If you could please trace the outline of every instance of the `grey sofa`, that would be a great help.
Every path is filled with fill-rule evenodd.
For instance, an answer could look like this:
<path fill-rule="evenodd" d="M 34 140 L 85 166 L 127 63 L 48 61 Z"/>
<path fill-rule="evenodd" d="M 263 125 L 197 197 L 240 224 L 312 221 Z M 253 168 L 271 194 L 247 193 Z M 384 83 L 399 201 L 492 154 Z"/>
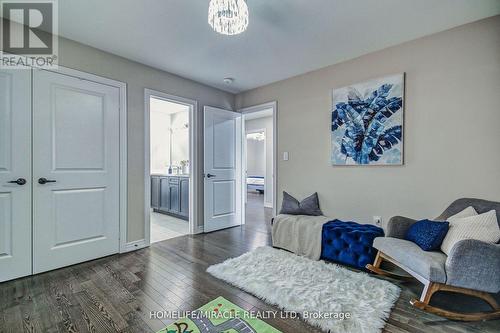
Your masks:
<path fill-rule="evenodd" d="M 454 245 L 449 256 L 440 251 L 423 251 L 418 245 L 404 239 L 409 228 L 416 220 L 400 216 L 395 216 L 389 220 L 386 237 L 375 238 L 373 246 L 379 251 L 373 265 L 368 265 L 367 268 L 378 274 L 396 276 L 390 272 L 381 269 L 380 265 L 383 260 L 391 261 L 424 284 L 424 289 L 420 300 L 412 300 L 413 305 L 424 310 L 457 320 L 480 320 L 500 317 L 500 309 L 495 300 L 489 293 L 498 293 L 500 289 L 500 244 L 490 244 L 470 239 L 461 241 Z M 444 290 L 462 293 L 482 298 L 495 310 L 485 313 L 463 314 L 432 307 L 428 304 L 434 292 Z M 494 209 L 497 213 L 497 218 L 500 227 L 500 202 L 496 202 L 477 199 L 463 198 L 453 202 L 436 220 L 444 220 L 469 206 L 473 207 L 480 214 Z"/>

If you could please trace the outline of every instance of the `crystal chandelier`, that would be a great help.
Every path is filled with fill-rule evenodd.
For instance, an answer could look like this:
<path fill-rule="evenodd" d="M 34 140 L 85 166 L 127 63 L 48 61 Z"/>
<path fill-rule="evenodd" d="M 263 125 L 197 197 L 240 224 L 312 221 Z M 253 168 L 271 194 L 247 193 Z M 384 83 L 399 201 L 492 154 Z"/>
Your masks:
<path fill-rule="evenodd" d="M 235 35 L 244 32 L 248 25 L 248 8 L 245 0 L 210 0 L 208 14 L 208 22 L 213 29 L 220 34 L 231 35 Z"/>

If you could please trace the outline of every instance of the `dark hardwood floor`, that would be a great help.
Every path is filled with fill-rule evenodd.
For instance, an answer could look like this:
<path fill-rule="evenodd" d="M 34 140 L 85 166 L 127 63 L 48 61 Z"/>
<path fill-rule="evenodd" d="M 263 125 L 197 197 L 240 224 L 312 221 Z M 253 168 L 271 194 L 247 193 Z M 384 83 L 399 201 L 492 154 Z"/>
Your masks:
<path fill-rule="evenodd" d="M 255 297 L 212 277 L 204 271 L 207 267 L 231 257 L 238 256 L 257 247 L 270 244 L 269 222 L 271 213 L 263 208 L 253 197 L 249 197 L 247 222 L 244 226 L 201 235 L 179 237 L 154 244 L 149 248 L 125 254 L 112 256 L 38 275 L 0 284 L 0 332 L 154 332 L 163 328 L 173 320 L 150 319 L 150 311 L 194 310 L 220 295 L 246 310 L 278 310 Z M 384 332 L 500 332 L 500 321 L 472 323 L 453 322 L 416 310 L 410 306 L 409 299 L 419 294 L 422 288 L 418 283 L 401 284 L 402 294 L 391 314 Z M 284 332 L 319 332 L 300 320 L 271 319 L 265 321 Z M 471 310 L 478 311 L 481 304 L 469 299 L 438 295 L 436 302 L 452 306 L 466 306 Z"/>

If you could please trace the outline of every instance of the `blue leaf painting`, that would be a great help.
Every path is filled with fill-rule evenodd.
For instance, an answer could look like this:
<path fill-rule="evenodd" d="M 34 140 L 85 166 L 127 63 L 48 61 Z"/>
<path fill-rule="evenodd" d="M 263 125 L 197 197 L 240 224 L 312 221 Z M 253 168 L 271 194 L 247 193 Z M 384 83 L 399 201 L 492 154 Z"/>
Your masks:
<path fill-rule="evenodd" d="M 376 164 L 381 165 L 402 164 L 403 124 L 403 98 L 404 84 L 403 75 L 396 75 L 334 90 L 331 130 L 332 134 L 332 164 L 337 165 L 363 165 Z"/>

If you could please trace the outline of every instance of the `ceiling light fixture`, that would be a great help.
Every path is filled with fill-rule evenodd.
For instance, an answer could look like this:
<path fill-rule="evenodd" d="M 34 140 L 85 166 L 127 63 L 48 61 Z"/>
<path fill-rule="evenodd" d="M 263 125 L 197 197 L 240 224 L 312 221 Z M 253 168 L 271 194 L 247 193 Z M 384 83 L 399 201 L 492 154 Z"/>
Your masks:
<path fill-rule="evenodd" d="M 247 135 L 247 139 L 259 141 L 264 141 L 265 139 L 265 134 L 262 132 L 257 132 L 255 133 L 248 133 Z"/>
<path fill-rule="evenodd" d="M 208 14 L 208 22 L 213 29 L 220 34 L 229 35 L 235 35 L 241 33 L 246 30 L 249 20 L 248 8 L 245 0 L 210 0 Z"/>
<path fill-rule="evenodd" d="M 227 77 L 223 79 L 223 81 L 226 85 L 227 83 L 228 85 L 233 83 L 234 82 L 234 78 L 228 77 Z"/>

